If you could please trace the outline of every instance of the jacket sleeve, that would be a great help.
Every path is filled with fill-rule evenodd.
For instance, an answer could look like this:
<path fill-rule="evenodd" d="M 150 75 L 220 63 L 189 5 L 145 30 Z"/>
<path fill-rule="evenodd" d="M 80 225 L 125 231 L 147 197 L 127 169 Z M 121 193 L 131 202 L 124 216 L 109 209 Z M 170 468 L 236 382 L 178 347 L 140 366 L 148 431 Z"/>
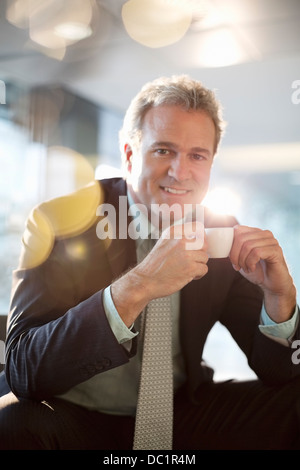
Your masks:
<path fill-rule="evenodd" d="M 260 315 L 263 299 L 263 294 L 259 287 L 252 284 L 245 279 L 237 272 L 234 281 L 228 294 L 225 308 L 220 321 L 226 326 L 235 340 L 247 357 L 249 365 L 259 378 L 264 382 L 270 385 L 279 385 L 287 382 L 300 375 L 300 367 L 292 361 L 293 349 L 276 341 L 261 332 L 258 326 L 260 322 Z M 299 338 L 300 333 L 298 324 L 294 337 L 295 340 Z"/>
<path fill-rule="evenodd" d="M 6 361 L 5 370 L 7 381 L 11 389 L 18 397 L 42 399 L 65 392 L 72 387 L 100 373 L 128 362 L 129 354 L 117 341 L 108 323 L 102 304 L 102 289 L 71 308 L 60 309 L 58 305 L 53 306 L 53 300 L 47 291 L 41 288 L 41 284 L 35 276 L 29 276 L 31 280 L 26 280 L 26 273 L 15 273 L 16 287 L 13 292 L 11 313 L 6 344 Z M 58 276 L 59 282 L 62 282 L 62 277 Z"/>
<path fill-rule="evenodd" d="M 66 223 L 58 235 L 57 226 L 53 227 L 53 218 L 49 217 L 49 206 L 36 208 L 29 217 L 23 239 L 23 252 L 18 269 L 13 273 L 12 292 L 6 344 L 6 360 L 5 373 L 10 388 L 18 397 L 40 399 L 64 393 L 72 387 L 92 377 L 97 374 L 126 363 L 135 352 L 135 340 L 130 352 L 117 341 L 110 327 L 105 312 L 102 299 L 103 289 L 113 281 L 105 241 L 99 240 L 96 234 L 95 223 L 77 224 L 76 231 L 66 230 Z M 70 221 L 69 206 L 65 201 L 60 201 L 59 208 L 65 204 L 68 210 L 66 214 Z M 63 223 L 59 221 L 60 229 Z"/>

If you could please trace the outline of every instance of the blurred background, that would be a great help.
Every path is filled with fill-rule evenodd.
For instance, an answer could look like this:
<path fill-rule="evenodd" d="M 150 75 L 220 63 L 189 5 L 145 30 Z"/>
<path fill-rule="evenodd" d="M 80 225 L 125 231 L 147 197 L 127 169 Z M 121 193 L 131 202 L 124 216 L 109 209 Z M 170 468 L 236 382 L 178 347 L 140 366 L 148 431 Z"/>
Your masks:
<path fill-rule="evenodd" d="M 96 178 L 119 174 L 121 161 L 118 145 L 118 133 L 124 113 L 131 99 L 145 82 L 162 75 L 187 74 L 215 90 L 223 106 L 227 129 L 214 165 L 210 190 L 206 201 L 215 211 L 235 213 L 241 223 L 271 229 L 282 245 L 298 290 L 300 283 L 300 0 L 0 0 L 0 315 L 8 313 L 12 270 L 17 266 L 24 223 L 31 208 L 43 200 L 69 192 Z M 216 378 L 238 377 L 245 378 L 254 376 L 227 333 L 220 325 L 216 325 L 210 336 L 205 353 L 207 361 L 216 368 Z"/>

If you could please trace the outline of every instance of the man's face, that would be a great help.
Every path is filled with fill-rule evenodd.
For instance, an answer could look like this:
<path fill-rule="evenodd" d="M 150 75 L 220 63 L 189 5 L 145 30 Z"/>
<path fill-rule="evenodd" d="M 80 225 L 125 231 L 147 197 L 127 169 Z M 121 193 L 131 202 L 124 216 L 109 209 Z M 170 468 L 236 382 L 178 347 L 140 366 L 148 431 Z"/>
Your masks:
<path fill-rule="evenodd" d="M 183 212 L 185 204 L 200 204 L 207 192 L 214 153 L 215 129 L 213 121 L 204 111 L 186 111 L 177 106 L 163 105 L 158 107 L 150 109 L 145 116 L 142 131 L 141 143 L 138 149 L 127 147 L 126 152 L 128 164 L 127 171 L 127 179 L 131 193 L 135 202 L 144 204 L 150 212 L 152 204 L 169 204 L 167 205 L 179 204 Z"/>

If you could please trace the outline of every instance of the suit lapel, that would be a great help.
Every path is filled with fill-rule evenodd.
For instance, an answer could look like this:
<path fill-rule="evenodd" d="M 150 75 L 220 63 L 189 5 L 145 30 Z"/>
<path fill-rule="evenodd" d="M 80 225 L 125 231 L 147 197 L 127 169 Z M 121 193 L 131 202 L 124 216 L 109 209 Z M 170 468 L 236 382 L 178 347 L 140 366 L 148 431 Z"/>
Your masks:
<path fill-rule="evenodd" d="M 112 278 L 114 279 L 119 276 L 131 266 L 136 265 L 136 258 L 135 241 L 129 238 L 127 228 L 132 218 L 128 214 L 128 202 L 126 199 L 126 208 L 125 210 L 124 197 L 127 199 L 127 186 L 125 180 L 118 178 L 111 178 L 113 179 L 102 180 L 99 182 L 105 191 L 105 202 L 112 205 L 116 210 L 116 238 L 112 239 L 107 251 L 108 258 L 112 273 Z M 125 223 L 127 234 L 126 239 L 119 238 L 119 226 L 120 216 Z M 120 196 L 124 196 L 120 205 Z"/>

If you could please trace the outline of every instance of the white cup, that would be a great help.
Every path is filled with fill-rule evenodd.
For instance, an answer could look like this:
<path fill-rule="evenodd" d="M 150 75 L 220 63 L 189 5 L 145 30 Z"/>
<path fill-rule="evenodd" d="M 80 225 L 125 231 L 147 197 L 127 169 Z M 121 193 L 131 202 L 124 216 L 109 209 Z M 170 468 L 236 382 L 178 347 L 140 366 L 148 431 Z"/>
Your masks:
<path fill-rule="evenodd" d="M 206 239 L 208 244 L 208 253 L 210 258 L 223 258 L 228 257 L 232 246 L 234 235 L 234 227 L 215 227 L 213 228 L 205 228 Z"/>

